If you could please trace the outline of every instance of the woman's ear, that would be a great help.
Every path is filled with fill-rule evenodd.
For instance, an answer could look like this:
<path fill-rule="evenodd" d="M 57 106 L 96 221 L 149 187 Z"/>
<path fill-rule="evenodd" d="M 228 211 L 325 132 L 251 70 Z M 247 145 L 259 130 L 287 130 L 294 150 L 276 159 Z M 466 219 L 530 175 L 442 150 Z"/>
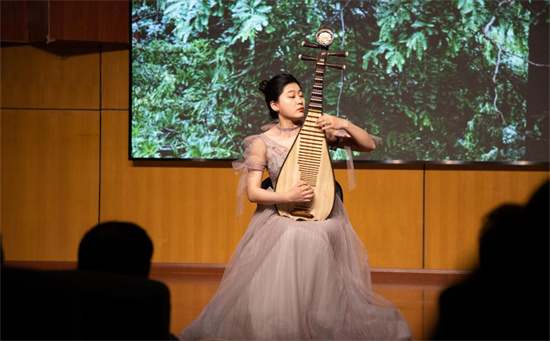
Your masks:
<path fill-rule="evenodd" d="M 279 109 L 277 102 L 273 101 L 271 101 L 270 104 L 271 109 L 278 113 Z"/>

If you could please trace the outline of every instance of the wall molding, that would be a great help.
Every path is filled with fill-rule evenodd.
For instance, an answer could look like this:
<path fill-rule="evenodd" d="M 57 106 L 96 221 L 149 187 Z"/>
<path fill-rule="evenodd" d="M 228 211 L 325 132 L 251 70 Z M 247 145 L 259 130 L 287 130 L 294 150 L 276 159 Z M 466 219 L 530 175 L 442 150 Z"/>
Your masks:
<path fill-rule="evenodd" d="M 396 285 L 400 284 L 415 285 L 434 285 L 447 286 L 468 277 L 473 271 L 457 270 L 435 269 L 408 269 L 386 268 L 371 268 L 371 273 L 373 284 Z M 152 263 L 150 277 L 167 280 L 183 277 L 209 275 L 222 277 L 227 264 L 209 263 Z M 43 270 L 74 270 L 77 266 L 77 262 L 65 261 L 5 261 L 3 266 Z"/>

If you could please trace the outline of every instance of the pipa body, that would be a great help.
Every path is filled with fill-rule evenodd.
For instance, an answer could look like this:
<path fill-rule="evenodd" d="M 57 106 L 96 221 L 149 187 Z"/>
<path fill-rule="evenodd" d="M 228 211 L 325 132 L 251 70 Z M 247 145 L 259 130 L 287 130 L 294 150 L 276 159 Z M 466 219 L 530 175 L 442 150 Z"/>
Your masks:
<path fill-rule="evenodd" d="M 334 175 L 328 147 L 324 131 L 315 123 L 322 114 L 323 92 L 323 77 L 325 69 L 327 52 L 322 51 L 318 57 L 312 94 L 304 122 L 297 136 L 281 169 L 274 192 L 287 192 L 300 182 L 304 182 L 310 185 L 314 191 L 313 201 L 300 203 L 285 203 L 276 205 L 279 214 L 297 220 L 325 220 L 331 212 L 334 204 L 335 194 Z"/>

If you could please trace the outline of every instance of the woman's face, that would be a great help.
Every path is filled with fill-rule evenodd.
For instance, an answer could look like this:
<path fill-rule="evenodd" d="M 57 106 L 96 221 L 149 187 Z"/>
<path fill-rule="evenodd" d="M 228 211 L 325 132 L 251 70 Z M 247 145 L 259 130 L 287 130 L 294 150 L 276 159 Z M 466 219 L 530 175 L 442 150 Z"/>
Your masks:
<path fill-rule="evenodd" d="M 305 102 L 302 91 L 298 84 L 294 83 L 286 85 L 283 90 L 277 102 L 273 101 L 270 103 L 272 109 L 279 113 L 279 119 L 298 120 L 303 118 L 304 112 L 304 102 Z"/>

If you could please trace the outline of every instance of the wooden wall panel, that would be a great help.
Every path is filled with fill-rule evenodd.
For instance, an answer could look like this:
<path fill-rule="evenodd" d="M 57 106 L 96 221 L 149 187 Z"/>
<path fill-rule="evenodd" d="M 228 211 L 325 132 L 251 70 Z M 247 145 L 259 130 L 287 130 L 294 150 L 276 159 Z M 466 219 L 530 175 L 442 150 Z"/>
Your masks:
<path fill-rule="evenodd" d="M 1 68 L 2 72 L 1 83 L 1 107 L 6 108 L 91 109 L 99 109 L 99 43 L 92 53 L 73 55 L 57 55 L 30 45 L 7 47 L 1 48 Z"/>
<path fill-rule="evenodd" d="M 114 0 L 90 1 L 56 0 L 50 2 L 50 39 L 57 40 L 88 41 L 117 42 L 129 43 L 129 1 Z"/>
<path fill-rule="evenodd" d="M 28 42 L 48 42 L 49 26 L 49 21 L 48 17 L 49 11 L 49 0 L 32 0 L 28 1 L 29 11 L 29 20 L 28 24 L 29 28 Z"/>
<path fill-rule="evenodd" d="M 111 0 L 109 1 L 100 1 L 99 18 L 99 41 L 106 42 L 130 43 L 130 0 Z"/>
<path fill-rule="evenodd" d="M 28 20 L 29 5 L 28 1 L 20 1 L 22 0 L 14 1 L 2 0 L 0 3 L 0 40 L 3 42 L 27 42 L 29 33 Z"/>
<path fill-rule="evenodd" d="M 6 260 L 76 261 L 79 242 L 85 231 L 98 222 L 99 148 L 99 112 L 65 111 L 12 110 L 1 110 L 1 214 L 2 242 Z"/>
<path fill-rule="evenodd" d="M 548 171 L 460 170 L 428 170 L 426 174 L 425 263 L 425 269 L 471 269 L 477 264 L 478 254 L 478 239 L 483 217 L 493 209 L 504 203 L 513 203 L 524 204 L 535 190 L 549 175 Z"/>
<path fill-rule="evenodd" d="M 32 46 L 2 47 L 1 112 L 2 168 L 1 219 L 3 240 L 7 260 L 74 261 L 79 240 L 85 231 L 99 220 L 126 220 L 136 222 L 147 229 L 155 244 L 154 262 L 183 263 L 225 263 L 243 234 L 256 205 L 247 202 L 244 216 L 235 218 L 237 177 L 227 163 L 160 162 L 136 163 L 128 160 L 128 52 L 105 44 L 101 57 L 98 47 L 81 49 L 69 44 L 54 53 Z M 358 186 L 352 193 L 347 190 L 346 169 L 336 169 L 335 173 L 344 190 L 344 203 L 352 224 L 366 247 L 373 267 L 421 269 L 424 260 L 426 269 L 470 269 L 477 256 L 477 235 L 483 215 L 503 201 L 524 202 L 538 184 L 548 177 L 547 170 L 466 170 L 431 167 L 424 173 L 422 166 L 387 166 L 362 164 L 356 170 Z M 9 110 L 12 108 L 59 108 L 65 110 Z M 100 85 L 102 93 L 102 107 L 115 110 L 99 112 Z M 91 109 L 87 111 L 70 111 L 76 108 Z M 101 142 L 101 171 L 99 152 Z"/>
<path fill-rule="evenodd" d="M 116 46 L 108 44 L 103 44 L 101 59 L 102 78 L 101 89 L 102 93 L 101 100 L 101 105 L 102 109 L 129 109 L 129 77 L 130 73 L 129 64 L 129 49 L 120 49 Z"/>
<path fill-rule="evenodd" d="M 149 163 L 141 168 L 128 159 L 128 111 L 102 111 L 102 167 L 101 190 L 101 221 L 120 220 L 135 222 L 147 230 L 154 243 L 155 248 L 153 261 L 171 263 L 226 263 L 243 234 L 254 209 L 255 205 L 248 203 L 244 214 L 236 219 L 236 190 L 238 179 L 227 162 L 223 167 L 202 167 L 196 163 L 189 163 L 184 167 L 175 163 Z"/>
<path fill-rule="evenodd" d="M 409 169 L 389 169 L 376 166 L 368 168 L 356 169 L 357 188 L 349 193 L 346 169 L 335 169 L 335 176 L 343 188 L 344 194 L 344 205 L 354 228 L 365 246 L 369 255 L 371 266 L 386 268 L 422 268 L 422 217 L 423 175 L 422 166 L 414 166 Z"/>
<path fill-rule="evenodd" d="M 53 40 L 82 40 L 95 41 L 99 36 L 99 1 L 50 1 L 50 38 Z"/>

